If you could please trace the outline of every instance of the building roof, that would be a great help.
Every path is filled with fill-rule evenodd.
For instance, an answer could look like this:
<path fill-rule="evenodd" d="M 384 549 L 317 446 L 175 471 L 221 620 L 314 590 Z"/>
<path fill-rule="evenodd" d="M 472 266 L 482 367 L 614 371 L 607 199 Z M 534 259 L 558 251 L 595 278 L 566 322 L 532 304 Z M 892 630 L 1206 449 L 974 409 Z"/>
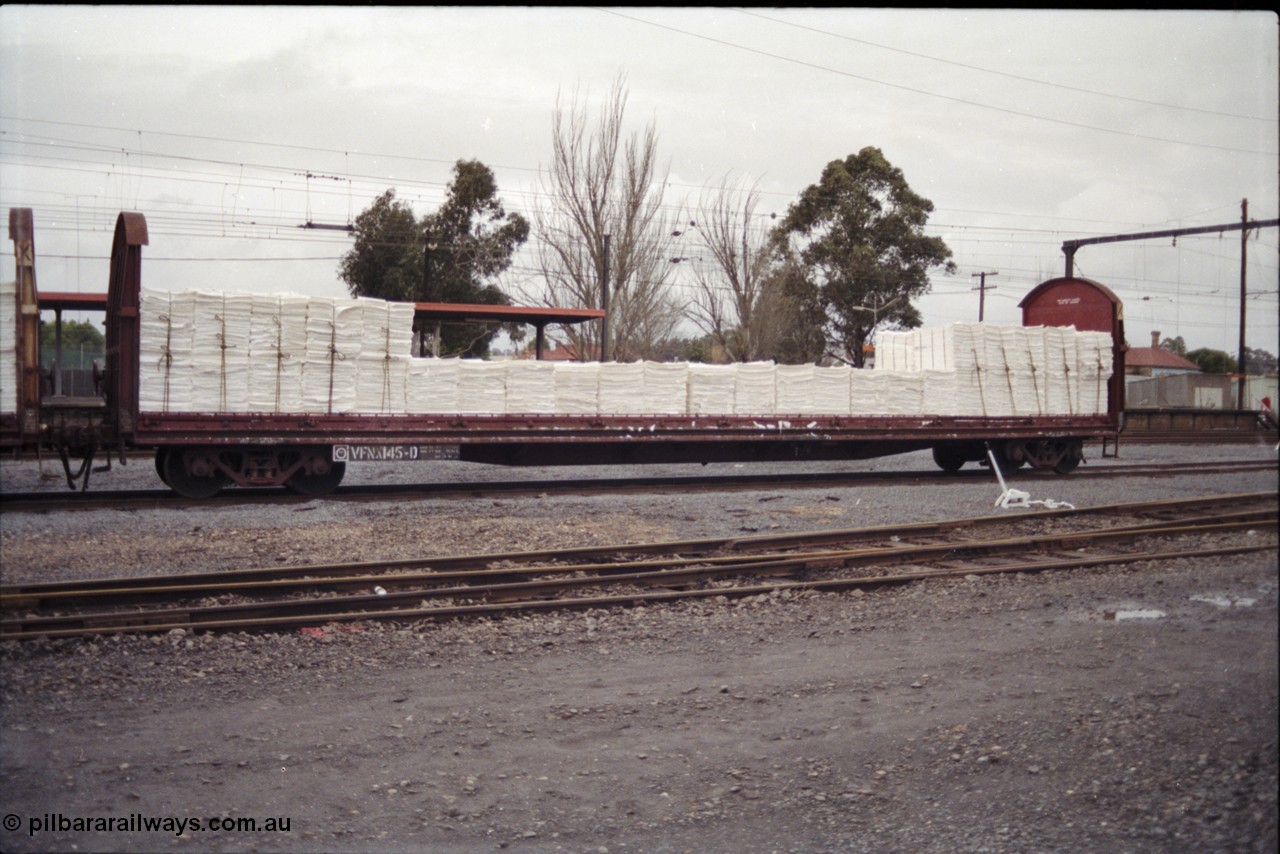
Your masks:
<path fill-rule="evenodd" d="M 548 308 L 512 306 L 417 302 L 415 306 L 416 313 L 423 318 L 447 321 L 481 321 L 518 322 L 536 325 L 557 324 L 575 324 L 604 317 L 605 311 L 597 309 Z"/>
<path fill-rule="evenodd" d="M 1159 347 L 1146 347 L 1142 348 L 1130 348 L 1125 355 L 1125 363 L 1126 369 L 1144 368 L 1155 368 L 1201 372 L 1199 366 L 1169 350 Z"/>
<path fill-rule="evenodd" d="M 108 302 L 108 293 L 54 292 L 42 291 L 37 294 L 39 309 L 96 310 L 106 311 Z"/>

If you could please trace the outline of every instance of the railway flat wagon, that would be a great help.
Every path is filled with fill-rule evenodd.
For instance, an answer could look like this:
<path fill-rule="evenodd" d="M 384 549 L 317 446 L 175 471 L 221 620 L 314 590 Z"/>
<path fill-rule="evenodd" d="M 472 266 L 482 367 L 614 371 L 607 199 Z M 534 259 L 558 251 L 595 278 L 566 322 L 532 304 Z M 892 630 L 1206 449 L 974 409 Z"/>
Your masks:
<path fill-rule="evenodd" d="M 86 467 L 95 454 L 153 451 L 159 478 L 188 498 L 212 495 L 227 485 L 285 485 L 304 494 L 325 494 L 339 485 L 348 460 L 417 458 L 441 449 L 464 460 L 513 465 L 863 459 L 931 448 L 939 466 L 953 470 L 991 454 L 1006 471 L 1024 464 L 1068 473 L 1082 459 L 1084 442 L 1117 435 L 1124 344 L 1120 302 L 1104 286 L 1082 279 L 1052 279 L 1027 294 L 1019 328 L 977 324 L 881 334 L 875 369 L 749 364 L 493 362 L 411 357 L 411 328 L 423 304 L 209 291 L 173 292 L 142 287 L 142 249 L 148 242 L 145 217 L 126 211 L 117 219 L 106 305 L 106 350 L 100 400 L 52 401 L 39 382 L 16 383 L 32 374 L 21 349 L 36 326 L 17 323 L 5 380 L 18 391 L 2 425 L 7 446 L 51 448 Z M 27 318 L 34 293 L 34 272 L 23 273 L 23 253 L 30 255 L 30 211 L 11 210 L 11 234 L 20 263 L 14 311 Z"/>

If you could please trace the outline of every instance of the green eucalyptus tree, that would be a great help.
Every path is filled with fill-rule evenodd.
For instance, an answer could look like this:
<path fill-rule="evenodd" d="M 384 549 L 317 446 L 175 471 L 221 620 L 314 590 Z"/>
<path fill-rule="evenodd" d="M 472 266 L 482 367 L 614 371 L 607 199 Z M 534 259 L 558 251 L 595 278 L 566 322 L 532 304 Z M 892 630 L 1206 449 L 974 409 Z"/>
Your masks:
<path fill-rule="evenodd" d="M 911 328 L 921 325 L 920 313 L 912 301 L 930 290 L 929 270 L 940 267 L 946 272 L 954 272 L 953 255 L 942 239 L 923 233 L 933 202 L 911 191 L 901 170 L 891 165 L 878 148 L 868 147 L 841 160 L 835 160 L 826 165 L 818 183 L 806 188 L 779 225 L 779 237 L 789 243 L 809 275 L 825 309 L 825 323 L 832 356 L 860 368 L 864 363 L 864 346 L 878 327 Z"/>
<path fill-rule="evenodd" d="M 339 273 L 352 295 L 386 299 L 474 304 L 510 304 L 511 300 L 498 283 L 498 278 L 510 267 L 514 254 L 528 238 L 529 224 L 522 215 L 505 211 L 492 170 L 477 160 L 456 162 L 443 204 L 437 210 L 417 219 L 408 203 L 396 199 L 394 189 L 387 190 L 356 218 L 353 248 L 340 260 Z M 441 355 L 484 356 L 499 327 L 474 324 L 446 324 L 439 328 L 436 349 Z M 422 332 L 437 334 L 435 326 Z"/>

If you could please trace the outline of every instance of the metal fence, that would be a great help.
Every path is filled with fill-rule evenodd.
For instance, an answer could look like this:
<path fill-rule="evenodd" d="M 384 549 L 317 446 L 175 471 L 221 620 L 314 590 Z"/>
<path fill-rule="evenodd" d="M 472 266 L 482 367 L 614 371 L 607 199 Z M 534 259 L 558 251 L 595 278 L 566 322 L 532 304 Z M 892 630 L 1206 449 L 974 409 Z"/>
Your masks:
<path fill-rule="evenodd" d="M 99 365 L 104 365 L 104 356 L 101 350 L 78 347 L 64 347 L 62 363 L 57 365 L 57 355 L 54 347 L 46 346 L 41 348 L 41 368 L 45 378 L 45 395 L 52 396 L 56 392 L 68 397 L 95 397 L 93 378 L 93 366 L 95 362 Z M 60 386 L 56 381 L 52 373 L 56 370 L 59 375 Z"/>
<path fill-rule="evenodd" d="M 1149 378 L 1129 379 L 1126 384 L 1126 410 L 1143 409 L 1206 409 L 1237 410 L 1238 380 L 1228 375 L 1188 373 Z M 1250 376 L 1246 378 L 1244 409 L 1259 409 L 1262 398 L 1269 397 L 1274 405 L 1277 399 L 1277 377 Z"/>

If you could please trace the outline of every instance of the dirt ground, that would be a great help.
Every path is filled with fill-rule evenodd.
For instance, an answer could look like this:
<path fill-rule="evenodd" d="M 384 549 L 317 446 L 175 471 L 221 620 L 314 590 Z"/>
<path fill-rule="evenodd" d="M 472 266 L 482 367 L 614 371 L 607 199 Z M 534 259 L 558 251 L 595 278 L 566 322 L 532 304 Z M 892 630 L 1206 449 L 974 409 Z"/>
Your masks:
<path fill-rule="evenodd" d="M 1275 550 L 1215 563 L 1185 560 L 1056 574 L 976 577 L 842 595 L 777 593 L 748 600 L 543 615 L 465 624 L 379 624 L 262 636 L 199 634 L 4 644 L 0 649 L 3 851 L 528 851 L 532 852 L 1275 851 L 1277 843 L 1277 564 Z M 472 507 L 466 524 L 492 548 L 520 545 L 500 533 L 533 511 L 521 501 Z M 762 506 L 775 515 L 824 503 L 786 492 Z M 660 534 L 663 498 L 634 518 Z M 603 539 L 627 521 L 611 513 L 600 518 Z M 157 548 L 144 527 L 137 529 L 138 550 Z M 236 830 L 210 827 L 226 818 L 241 822 Z"/>

